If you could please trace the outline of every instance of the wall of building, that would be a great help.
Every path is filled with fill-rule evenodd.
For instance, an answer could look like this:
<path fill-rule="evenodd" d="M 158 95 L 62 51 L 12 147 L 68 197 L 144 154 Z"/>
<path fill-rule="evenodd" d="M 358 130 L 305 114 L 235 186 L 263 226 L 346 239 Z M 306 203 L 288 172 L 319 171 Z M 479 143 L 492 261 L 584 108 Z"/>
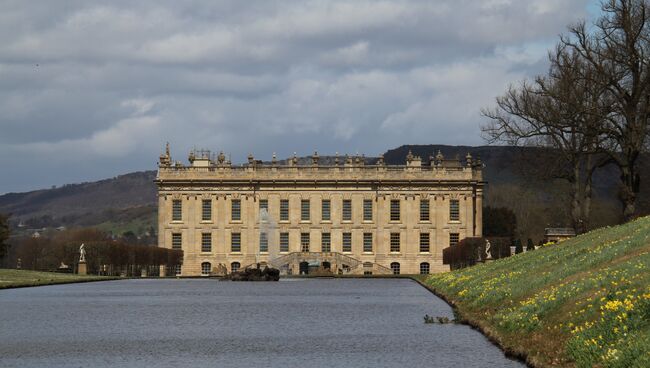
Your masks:
<path fill-rule="evenodd" d="M 361 262 L 371 262 L 389 269 L 394 261 L 400 263 L 400 273 L 418 274 L 422 262 L 430 263 L 430 272 L 441 272 L 450 269 L 442 264 L 442 249 L 449 246 L 449 233 L 458 233 L 460 238 L 481 235 L 482 182 L 479 168 L 470 166 L 451 169 L 435 168 L 423 171 L 406 166 L 385 170 L 366 167 L 331 168 L 299 167 L 276 171 L 252 167 L 235 170 L 219 166 L 173 167 L 162 164 L 159 173 L 159 246 L 172 248 L 172 233 L 181 233 L 184 256 L 182 276 L 200 276 L 202 262 L 210 262 L 213 269 L 222 264 L 229 272 L 233 261 L 243 266 L 270 261 L 284 254 L 301 251 L 301 233 L 310 233 L 310 252 L 321 252 L 322 233 L 331 233 L 331 252 L 342 253 Z M 269 252 L 260 253 L 260 200 L 268 201 L 270 222 L 261 226 L 269 229 Z M 400 221 L 390 221 L 390 200 L 400 200 Z M 212 220 L 202 222 L 202 202 L 205 198 L 211 200 Z M 373 221 L 363 221 L 363 203 L 364 199 L 373 202 Z M 175 199 L 182 202 L 182 221 L 172 221 L 172 204 Z M 450 220 L 449 200 L 459 200 L 459 221 Z M 289 221 L 280 221 L 280 203 L 282 199 L 289 199 Z M 241 204 L 241 221 L 234 221 L 231 217 L 232 200 L 239 200 Z M 352 220 L 342 220 L 343 200 L 352 200 Z M 289 232 L 289 252 L 278 252 L 281 232 Z M 373 252 L 363 252 L 363 233 L 373 233 Z M 390 233 L 400 233 L 400 252 L 390 252 Z M 429 200 L 429 221 L 420 221 L 420 200 Z M 345 232 L 352 233 L 352 252 L 342 252 L 342 238 Z M 233 233 L 241 233 L 241 252 L 231 252 L 231 237 Z M 330 199 L 330 221 L 321 219 L 321 204 L 323 199 Z M 301 200 L 310 200 L 310 217 L 306 222 L 301 219 Z M 212 245 L 210 252 L 201 252 L 202 233 L 210 233 Z M 420 233 L 429 233 L 430 252 L 420 252 Z M 357 267 L 354 273 L 363 273 L 362 267 Z"/>

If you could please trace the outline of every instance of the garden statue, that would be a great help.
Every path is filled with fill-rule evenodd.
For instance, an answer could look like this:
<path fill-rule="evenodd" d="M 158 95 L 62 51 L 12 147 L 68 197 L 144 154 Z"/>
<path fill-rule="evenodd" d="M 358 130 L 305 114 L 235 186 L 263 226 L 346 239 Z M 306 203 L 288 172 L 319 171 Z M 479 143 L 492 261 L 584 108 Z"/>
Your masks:
<path fill-rule="evenodd" d="M 80 255 L 79 261 L 80 263 L 85 262 L 86 251 L 85 250 L 85 245 L 82 243 L 79 249 Z"/>
<path fill-rule="evenodd" d="M 486 259 L 492 259 L 492 247 L 490 241 L 486 239 L 486 245 L 485 252 L 487 256 Z"/>

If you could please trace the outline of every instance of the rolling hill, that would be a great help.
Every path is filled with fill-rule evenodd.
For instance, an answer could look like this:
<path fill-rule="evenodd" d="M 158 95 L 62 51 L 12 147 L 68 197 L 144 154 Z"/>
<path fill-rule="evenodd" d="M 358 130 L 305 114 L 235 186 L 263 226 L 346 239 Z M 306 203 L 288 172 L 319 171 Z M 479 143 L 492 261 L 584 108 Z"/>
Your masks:
<path fill-rule="evenodd" d="M 531 366 L 540 367 L 556 366 L 565 367 L 650 367 L 650 272 L 650 217 L 644 217 L 617 227 L 604 227 L 568 240 L 510 257 L 447 273 L 429 276 L 425 283 L 457 308 L 459 318 L 477 327 L 511 354 L 524 357 Z"/>

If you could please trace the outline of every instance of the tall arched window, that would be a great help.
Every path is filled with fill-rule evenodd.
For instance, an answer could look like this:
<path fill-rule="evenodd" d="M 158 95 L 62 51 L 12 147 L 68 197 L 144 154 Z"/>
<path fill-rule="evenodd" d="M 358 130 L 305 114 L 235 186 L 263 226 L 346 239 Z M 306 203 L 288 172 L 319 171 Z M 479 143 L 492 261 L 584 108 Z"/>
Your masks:
<path fill-rule="evenodd" d="M 396 262 L 394 262 L 390 264 L 390 267 L 393 272 L 394 275 L 399 275 L 400 273 L 400 263 Z"/>
<path fill-rule="evenodd" d="M 420 273 L 421 275 L 425 275 L 430 273 L 430 264 L 427 262 L 422 262 L 424 263 L 420 263 Z"/>
<path fill-rule="evenodd" d="M 238 272 L 241 266 L 240 262 L 232 262 L 231 265 L 231 272 Z"/>
<path fill-rule="evenodd" d="M 201 264 L 201 274 L 202 276 L 206 276 L 210 275 L 211 271 L 211 263 L 209 262 L 204 262 L 202 263 Z"/>

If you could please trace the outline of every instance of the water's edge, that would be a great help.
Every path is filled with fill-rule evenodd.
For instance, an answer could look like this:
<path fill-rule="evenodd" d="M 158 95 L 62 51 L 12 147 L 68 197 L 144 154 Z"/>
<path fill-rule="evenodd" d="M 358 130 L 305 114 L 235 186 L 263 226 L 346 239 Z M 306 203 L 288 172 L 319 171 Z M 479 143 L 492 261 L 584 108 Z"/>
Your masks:
<path fill-rule="evenodd" d="M 60 285 L 80 283 L 101 282 L 106 281 L 112 281 L 126 279 L 128 278 L 112 277 L 107 276 L 106 278 L 96 279 L 71 280 L 54 281 L 35 284 L 10 285 L 6 286 L 0 286 L 0 292 L 4 290 L 36 287 L 51 286 Z"/>
<path fill-rule="evenodd" d="M 456 304 L 446 296 L 416 277 L 409 277 L 414 281 L 447 303 L 453 310 L 458 323 L 468 326 L 484 335 L 492 344 L 500 349 L 504 354 L 507 357 L 521 362 L 532 368 L 544 368 L 541 366 L 537 366 L 529 359 L 528 354 L 524 351 L 505 347 L 499 336 L 491 330 L 483 323 L 479 320 L 469 319 L 464 316 Z"/>

